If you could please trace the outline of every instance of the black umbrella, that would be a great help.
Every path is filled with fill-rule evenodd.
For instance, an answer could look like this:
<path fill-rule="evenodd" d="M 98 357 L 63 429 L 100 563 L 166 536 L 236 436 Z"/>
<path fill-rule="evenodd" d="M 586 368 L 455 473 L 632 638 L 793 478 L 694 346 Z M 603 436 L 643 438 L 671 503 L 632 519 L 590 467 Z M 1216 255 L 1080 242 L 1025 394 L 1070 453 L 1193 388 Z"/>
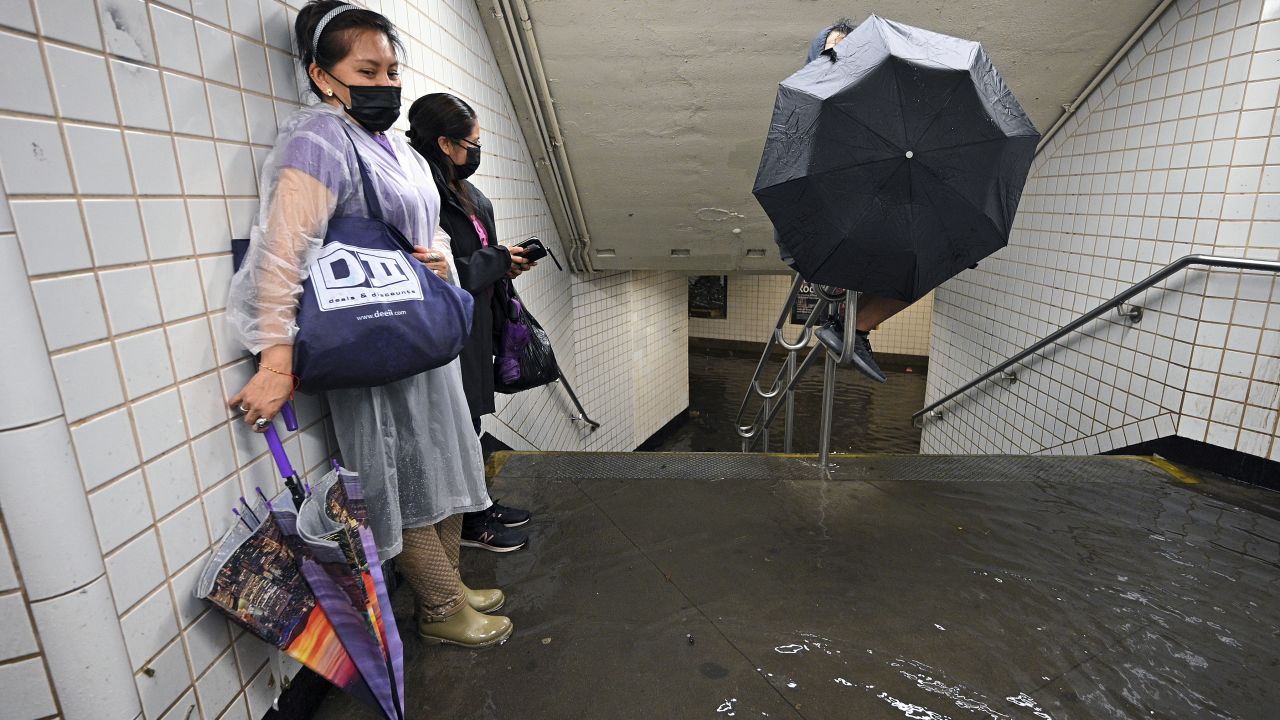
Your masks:
<path fill-rule="evenodd" d="M 780 247 L 805 280 L 911 301 L 1006 244 L 1029 168 L 1040 136 L 980 45 L 872 16 L 828 53 L 824 54 L 781 83 L 753 193 L 774 223 Z"/>

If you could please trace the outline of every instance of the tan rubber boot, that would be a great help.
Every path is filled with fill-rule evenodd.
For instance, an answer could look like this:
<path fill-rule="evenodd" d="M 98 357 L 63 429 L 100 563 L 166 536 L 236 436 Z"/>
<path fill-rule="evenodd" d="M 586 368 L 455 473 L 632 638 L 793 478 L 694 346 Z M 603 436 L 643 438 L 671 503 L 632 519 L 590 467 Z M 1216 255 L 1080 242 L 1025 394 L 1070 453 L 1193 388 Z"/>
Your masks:
<path fill-rule="evenodd" d="M 490 616 L 479 613 L 467 603 L 463 603 L 460 610 L 443 620 L 429 621 L 420 617 L 417 624 L 419 637 L 429 643 L 444 643 L 473 648 L 479 648 L 491 646 L 506 640 L 512 633 L 513 625 L 510 619 L 504 616 Z"/>
<path fill-rule="evenodd" d="M 476 611 L 487 614 L 498 610 L 505 604 L 505 595 L 501 589 L 486 589 L 478 590 L 470 588 L 464 585 L 464 593 L 466 597 L 467 604 Z"/>

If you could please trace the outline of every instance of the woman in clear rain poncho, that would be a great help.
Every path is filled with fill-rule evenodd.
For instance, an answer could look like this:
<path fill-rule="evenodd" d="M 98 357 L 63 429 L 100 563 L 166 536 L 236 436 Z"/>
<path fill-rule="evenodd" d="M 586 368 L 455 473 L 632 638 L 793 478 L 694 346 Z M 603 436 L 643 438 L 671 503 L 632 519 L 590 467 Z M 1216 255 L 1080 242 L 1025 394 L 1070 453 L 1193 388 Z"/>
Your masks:
<path fill-rule="evenodd" d="M 367 215 L 358 159 L 367 167 L 386 222 L 397 227 L 415 246 L 415 256 L 441 277 L 456 284 L 448 238 L 438 228 L 440 201 L 429 167 L 399 136 L 384 134 L 400 115 L 398 37 L 384 16 L 334 0 L 308 2 L 295 21 L 296 38 L 313 92 L 323 101 L 295 112 L 284 124 L 262 171 L 262 199 L 247 255 L 232 281 L 226 319 L 247 349 L 261 355 L 261 368 L 229 404 L 244 411 L 247 424 L 273 416 L 290 394 L 296 316 L 305 269 L 320 248 L 331 217 Z M 456 360 L 446 366 L 386 385 L 327 392 L 334 430 L 344 461 L 359 472 L 380 557 L 399 556 L 398 565 L 418 599 L 418 634 L 427 639 L 477 647 L 501 642 L 513 631 L 509 618 L 483 615 L 503 604 L 501 590 L 472 591 L 463 585 L 458 573 L 461 513 L 489 507 L 482 462 Z M 351 363 L 378 348 L 352 348 Z"/>

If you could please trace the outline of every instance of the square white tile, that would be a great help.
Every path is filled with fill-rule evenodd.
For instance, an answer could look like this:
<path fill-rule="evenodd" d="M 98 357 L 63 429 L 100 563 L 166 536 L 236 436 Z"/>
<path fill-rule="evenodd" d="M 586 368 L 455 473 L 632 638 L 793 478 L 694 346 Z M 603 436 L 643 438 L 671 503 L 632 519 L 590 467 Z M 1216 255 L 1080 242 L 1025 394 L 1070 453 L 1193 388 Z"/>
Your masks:
<path fill-rule="evenodd" d="M 224 0 L 191 0 L 192 12 L 195 16 L 210 23 L 224 28 L 229 26 L 229 17 L 227 5 Z"/>
<path fill-rule="evenodd" d="M 216 659 L 224 653 L 231 645 L 231 637 L 224 616 L 218 612 L 212 612 L 207 614 L 192 626 L 183 632 L 189 651 L 194 672 L 198 675 L 202 675 Z"/>
<path fill-rule="evenodd" d="M 93 489 L 106 481 L 130 470 L 139 464 L 139 456 L 132 430 L 132 424 L 127 410 L 122 408 L 71 429 L 73 442 L 86 489 Z"/>
<path fill-rule="evenodd" d="M 217 146 L 217 154 L 223 180 L 223 185 L 228 195 L 236 195 L 243 196 L 256 194 L 256 169 L 253 156 L 248 145 L 243 145 L 219 142 Z"/>
<path fill-rule="evenodd" d="M 190 229 L 183 201 L 179 199 L 148 199 L 140 201 L 141 212 L 152 259 L 158 260 L 190 257 L 193 252 Z"/>
<path fill-rule="evenodd" d="M 214 134 L 218 139 L 245 142 L 249 141 L 242 99 L 242 93 L 238 90 L 210 84 L 207 88 L 212 115 Z"/>
<path fill-rule="evenodd" d="M 173 129 L 177 132 L 209 137 L 212 133 L 212 125 L 204 82 L 194 79 L 166 72 L 163 77 L 169 98 L 169 109 L 173 122 Z"/>
<path fill-rule="evenodd" d="M 197 681 L 197 694 L 206 717 L 219 717 L 240 691 L 240 683 L 233 653 L 226 653 Z"/>
<path fill-rule="evenodd" d="M 83 194 L 122 195 L 133 194 L 134 188 L 131 180 L 122 136 L 119 130 L 68 124 L 63 127 L 68 141 L 78 189 Z"/>
<path fill-rule="evenodd" d="M 201 501 L 194 501 L 158 524 L 166 560 L 169 567 L 181 567 L 210 548 L 210 544 Z"/>
<path fill-rule="evenodd" d="M 153 265 L 157 286 L 159 292 L 162 312 L 166 321 L 181 319 L 205 312 L 203 294 L 200 290 L 200 280 L 195 260 L 180 261 Z"/>
<path fill-rule="evenodd" d="M 169 347 L 173 357 L 175 373 L 180 381 L 213 369 L 217 365 L 213 347 L 212 335 L 207 318 L 198 318 L 193 320 L 167 326 L 166 331 L 169 337 Z"/>
<path fill-rule="evenodd" d="M 117 609 L 120 613 L 132 606 L 164 582 L 165 575 L 158 540 L 154 531 L 149 531 L 124 546 L 106 558 L 105 563 Z"/>
<path fill-rule="evenodd" d="M 49 350 L 60 350 L 71 346 L 102 339 L 107 336 L 106 323 L 95 277 L 91 273 L 33 281 L 31 287 Z"/>
<path fill-rule="evenodd" d="M 140 669 L 178 635 L 172 600 L 167 588 L 162 587 L 159 591 L 149 596 L 141 603 L 121 616 L 120 622 L 131 663 L 135 671 Z"/>
<path fill-rule="evenodd" d="M 175 380 L 169 356 L 164 330 L 157 329 L 115 340 L 117 351 L 124 371 L 126 391 L 129 398 L 137 398 L 173 384 Z"/>
<path fill-rule="evenodd" d="M 210 555 L 206 554 L 197 558 L 185 568 L 174 572 L 169 584 L 176 600 L 175 608 L 177 612 L 180 626 L 187 627 L 194 621 L 211 610 L 210 605 L 205 601 L 194 597 L 199 578 Z"/>
<path fill-rule="evenodd" d="M 172 643 L 148 664 L 154 672 L 150 674 L 136 673 L 135 680 L 147 720 L 160 717 L 171 704 L 190 688 L 192 683 L 184 643 L 180 641 Z M 176 720 L 189 720 L 184 711 L 176 715 Z M 198 712 L 189 716 L 190 718 L 198 717 Z"/>
<path fill-rule="evenodd" d="M 239 80 L 233 43 L 231 35 L 223 29 L 202 23 L 196 23 L 196 30 L 205 78 L 232 85 L 237 85 Z M 225 3 L 218 2 L 220 6 L 225 10 Z"/>
<path fill-rule="evenodd" d="M 29 275 L 35 275 L 89 268 L 91 263 L 79 208 L 75 200 L 35 200 L 27 201 L 11 200 L 9 204 Z"/>
<path fill-rule="evenodd" d="M 270 73 L 265 49 L 259 44 L 242 38 L 235 38 L 235 48 L 241 80 L 240 84 L 244 89 L 266 95 L 271 95 Z M 256 4 L 254 0 L 247 0 Z"/>
<path fill-rule="evenodd" d="M 111 54 L 150 64 L 156 63 L 156 53 L 152 38 L 152 28 L 147 12 L 147 7 L 143 0 L 102 0 L 99 9 L 101 14 L 100 19 L 106 41 L 107 51 Z"/>
<path fill-rule="evenodd" d="M 104 271 L 98 275 L 105 299 L 112 332 L 120 334 L 159 324 L 161 320 L 155 287 L 150 269 L 146 267 L 134 267 L 124 269 Z"/>
<path fill-rule="evenodd" d="M 236 33 L 247 36 L 258 41 L 263 40 L 262 23 L 258 0 L 228 0 L 228 8 L 230 19 L 230 28 Z"/>
<path fill-rule="evenodd" d="M 169 136 L 138 132 L 126 132 L 126 141 L 132 163 L 133 176 L 139 195 L 178 195 L 182 193 L 173 143 Z"/>
<path fill-rule="evenodd" d="M 32 718 L 50 716 L 57 712 L 42 658 L 34 658 L 19 662 L 0 665 L 0 693 L 10 702 L 5 711 L 15 717 Z"/>
<path fill-rule="evenodd" d="M 145 473 L 150 492 L 151 501 L 157 518 L 162 518 L 196 496 L 198 491 L 193 468 L 191 452 L 188 446 L 181 446 L 176 450 L 158 458 L 145 467 Z M 182 563 L 174 563 L 170 557 L 169 567 L 180 567 Z"/>
<path fill-rule="evenodd" d="M 224 426 L 196 439 L 191 445 L 195 457 L 196 471 L 200 479 L 201 488 L 208 489 L 235 472 L 237 464 L 229 429 Z M 225 510 L 229 512 L 230 505 Z"/>
<path fill-rule="evenodd" d="M 191 433 L 196 436 L 228 420 L 228 413 L 219 376 L 215 373 L 185 383 L 181 386 L 182 396 Z"/>
<path fill-rule="evenodd" d="M 110 345 L 105 343 L 76 350 L 53 358 L 53 366 L 68 421 L 74 422 L 122 403 L 124 399 L 115 359 Z"/>
<path fill-rule="evenodd" d="M 209 141 L 184 138 L 179 138 L 177 142 L 179 158 L 185 188 L 188 195 L 223 195 L 223 190 L 221 182 L 217 155 L 213 143 Z"/>
<path fill-rule="evenodd" d="M 132 412 L 144 460 L 149 460 L 176 446 L 186 439 L 187 435 L 178 390 L 174 389 L 132 404 Z"/>
<path fill-rule="evenodd" d="M 200 60 L 194 25 L 191 19 L 160 7 L 152 6 L 151 15 L 156 39 L 159 62 L 163 67 L 199 76 L 201 72 Z"/>
<path fill-rule="evenodd" d="M 4 617 L 8 620 L 0 630 L 0 656 L 7 659 L 37 653 L 38 649 L 33 630 L 22 595 L 12 594 L 0 598 L 0 617 Z"/>
<path fill-rule="evenodd" d="M 171 129 L 159 72 L 155 69 L 119 60 L 111 60 L 111 67 L 123 121 L 126 126 L 147 129 L 166 131 Z"/>
<path fill-rule="evenodd" d="M 99 268 L 122 264 L 141 262 L 147 260 L 147 251 L 143 235 L 138 206 L 136 200 L 83 200 L 83 209 L 94 257 L 94 264 Z"/>
<path fill-rule="evenodd" d="M 221 253 L 229 250 L 231 236 L 227 213 L 226 202 L 222 199 L 189 199 L 187 205 L 192 227 L 196 253 L 201 254 Z"/>
<path fill-rule="evenodd" d="M 83 47 L 101 50 L 102 45 L 97 13 L 92 0 L 62 0 L 57 3 L 36 4 L 35 9 L 39 16 L 41 30 L 45 36 Z"/>
<path fill-rule="evenodd" d="M 107 554 L 152 524 L 151 509 L 148 502 L 146 488 L 141 472 L 134 472 L 99 489 L 89 495 L 89 502 L 102 551 Z"/>
<path fill-rule="evenodd" d="M 232 269 L 231 256 L 227 255 L 200 259 L 200 271 L 203 278 L 206 302 L 210 311 L 222 310 L 226 305 L 228 291 L 232 275 Z"/>
<path fill-rule="evenodd" d="M 0 31 L 0 56 L 6 57 L 6 62 L 0 65 L 0 82 L 5 87 L 24 87 L 30 91 L 4 93 L 0 98 L 0 109 L 43 115 L 53 115 L 53 106 L 38 45 L 35 40 Z"/>
<path fill-rule="evenodd" d="M 100 55 L 95 55 L 54 45 L 46 45 L 46 51 L 61 118 L 115 124 L 118 120 L 115 102 L 108 77 L 106 60 Z"/>

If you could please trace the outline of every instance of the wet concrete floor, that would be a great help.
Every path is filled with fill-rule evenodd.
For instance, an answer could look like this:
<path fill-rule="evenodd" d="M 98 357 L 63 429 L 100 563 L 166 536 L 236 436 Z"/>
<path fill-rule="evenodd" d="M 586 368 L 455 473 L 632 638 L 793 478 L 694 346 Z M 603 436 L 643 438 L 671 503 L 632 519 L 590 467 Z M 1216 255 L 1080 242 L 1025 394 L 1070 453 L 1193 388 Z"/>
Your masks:
<path fill-rule="evenodd" d="M 502 586 L 517 631 L 504 646 L 479 651 L 424 645 L 413 636 L 406 594 L 399 594 L 406 646 L 408 717 L 464 719 L 659 718 L 1271 718 L 1280 699 L 1280 504 L 1275 493 L 1211 478 L 1189 484 L 1142 460 L 1123 458 L 961 458 L 906 456 L 842 457 L 831 479 L 821 479 L 811 460 L 739 455 L 580 455 L 512 455 L 497 478 L 494 495 L 535 512 L 529 548 L 506 556 L 464 549 L 463 576 L 474 587 Z M 324 719 L 375 717 L 334 690 L 317 717 Z"/>

